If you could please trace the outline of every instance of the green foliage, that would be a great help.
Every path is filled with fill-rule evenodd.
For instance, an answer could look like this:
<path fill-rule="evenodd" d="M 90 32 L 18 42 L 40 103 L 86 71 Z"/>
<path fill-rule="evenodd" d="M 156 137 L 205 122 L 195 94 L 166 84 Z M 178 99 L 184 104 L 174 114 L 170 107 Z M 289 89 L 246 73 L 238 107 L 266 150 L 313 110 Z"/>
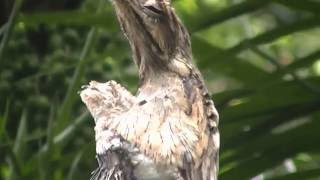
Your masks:
<path fill-rule="evenodd" d="M 193 51 L 196 62 L 203 73 L 221 117 L 220 122 L 221 137 L 220 180 L 260 178 L 282 180 L 291 179 L 316 179 L 320 177 L 320 146 L 319 141 L 320 111 L 320 30 L 320 2 L 316 0 L 180 0 L 174 2 L 175 8 L 192 34 Z M 130 50 L 119 28 L 109 2 L 102 1 L 77 0 L 70 4 L 66 0 L 48 1 L 39 1 L 37 6 L 30 1 L 16 0 L 13 5 L 8 1 L 1 2 L 0 7 L 5 10 L 0 19 L 0 113 L 0 179 L 87 179 L 96 165 L 93 127 L 94 123 L 79 98 L 77 90 L 90 80 L 107 81 L 113 79 L 124 84 L 134 93 L 137 86 L 137 69 L 130 59 Z M 7 19 L 4 24 L 1 19 Z M 284 162 L 291 162 L 290 166 Z"/>

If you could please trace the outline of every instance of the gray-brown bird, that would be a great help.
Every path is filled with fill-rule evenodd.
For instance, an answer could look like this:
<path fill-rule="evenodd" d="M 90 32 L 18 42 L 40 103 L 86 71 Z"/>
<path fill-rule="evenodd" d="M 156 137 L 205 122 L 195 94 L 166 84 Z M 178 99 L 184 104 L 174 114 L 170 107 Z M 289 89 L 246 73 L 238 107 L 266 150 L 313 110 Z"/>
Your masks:
<path fill-rule="evenodd" d="M 168 179 L 191 180 L 216 180 L 218 171 L 218 155 L 219 147 L 218 114 L 210 97 L 201 75 L 197 68 L 192 62 L 192 55 L 189 34 L 175 13 L 169 0 L 112 0 L 121 27 L 131 46 L 134 62 L 138 65 L 140 84 L 135 97 L 123 87 L 115 82 L 100 83 L 92 81 L 80 94 L 83 101 L 87 106 L 95 120 L 96 148 L 99 163 L 99 167 L 93 174 L 92 179 Z"/>

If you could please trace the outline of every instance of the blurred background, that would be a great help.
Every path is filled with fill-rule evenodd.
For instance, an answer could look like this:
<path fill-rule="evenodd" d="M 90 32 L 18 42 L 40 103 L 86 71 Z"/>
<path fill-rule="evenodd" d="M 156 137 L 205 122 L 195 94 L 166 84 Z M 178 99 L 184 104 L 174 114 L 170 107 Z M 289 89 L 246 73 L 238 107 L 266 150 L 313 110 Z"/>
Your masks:
<path fill-rule="evenodd" d="M 221 116 L 220 125 L 221 135 L 220 180 L 249 179 L 258 180 L 262 179 L 287 180 L 320 179 L 320 1 L 316 0 L 174 0 L 174 7 L 192 35 L 194 59 L 202 72 Z M 126 86 L 134 93 L 137 88 L 137 69 L 131 60 L 130 49 L 118 26 L 110 1 L 101 0 L 0 0 L 0 179 L 68 180 L 75 179 L 84 180 L 89 178 L 91 172 L 97 165 L 95 158 L 94 123 L 81 101 L 77 92 L 81 85 L 93 80 L 102 81 L 115 80 Z"/>

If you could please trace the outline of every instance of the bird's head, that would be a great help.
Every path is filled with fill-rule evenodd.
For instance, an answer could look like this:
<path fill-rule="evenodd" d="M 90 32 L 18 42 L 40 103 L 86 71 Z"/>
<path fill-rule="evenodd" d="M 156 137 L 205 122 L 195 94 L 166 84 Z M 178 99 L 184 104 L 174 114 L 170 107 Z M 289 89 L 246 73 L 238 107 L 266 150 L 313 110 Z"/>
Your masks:
<path fill-rule="evenodd" d="M 190 59 L 191 54 L 190 45 L 190 40 L 188 32 L 176 15 L 171 5 L 171 0 L 112 0 L 115 8 L 117 17 L 124 33 L 129 41 L 133 54 L 133 58 L 135 62 L 139 67 L 140 76 L 144 76 L 144 74 L 156 71 L 166 70 L 169 62 L 176 57 Z"/>

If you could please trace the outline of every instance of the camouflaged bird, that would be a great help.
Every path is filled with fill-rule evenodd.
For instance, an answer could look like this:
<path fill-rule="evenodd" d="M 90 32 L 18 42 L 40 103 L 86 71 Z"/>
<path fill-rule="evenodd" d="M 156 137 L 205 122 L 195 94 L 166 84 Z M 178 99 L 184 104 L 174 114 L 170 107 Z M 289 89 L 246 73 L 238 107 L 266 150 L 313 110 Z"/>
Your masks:
<path fill-rule="evenodd" d="M 87 106 L 95 120 L 96 148 L 99 164 L 99 168 L 93 172 L 92 179 L 168 179 L 191 180 L 216 180 L 218 171 L 218 155 L 219 147 L 218 114 L 210 97 L 201 75 L 197 68 L 192 62 L 192 55 L 189 34 L 175 13 L 169 0 L 112 0 L 120 25 L 131 46 L 134 62 L 138 65 L 140 84 L 135 97 L 118 83 L 111 81 L 106 83 L 90 82 L 80 94 L 83 101 Z"/>

